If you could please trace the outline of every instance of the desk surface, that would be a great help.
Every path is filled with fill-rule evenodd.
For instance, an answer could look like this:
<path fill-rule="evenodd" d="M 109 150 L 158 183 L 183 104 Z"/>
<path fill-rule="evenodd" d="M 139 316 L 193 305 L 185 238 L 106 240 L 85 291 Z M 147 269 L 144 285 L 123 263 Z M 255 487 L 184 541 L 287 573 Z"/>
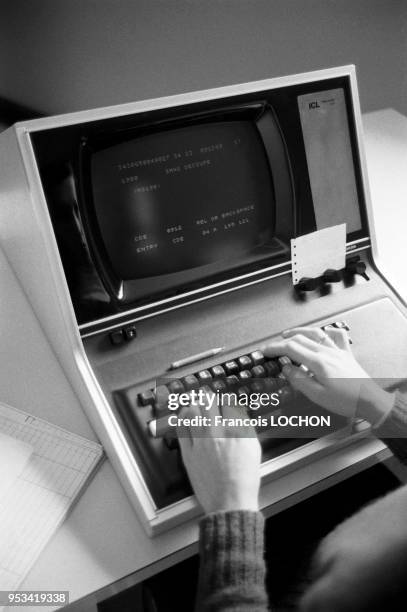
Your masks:
<path fill-rule="evenodd" d="M 175 529 L 154 539 L 147 537 L 120 484 L 109 462 L 106 460 L 64 524 L 48 545 L 23 584 L 24 589 L 70 590 L 71 602 L 102 589 L 88 601 L 95 601 L 133 584 L 135 572 L 160 560 L 164 566 L 175 562 L 171 555 L 177 551 L 177 560 L 189 553 L 196 540 L 196 526 L 192 524 Z M 37 320 L 33 316 L 23 293 L 3 258 L 0 262 L 0 282 L 8 288 L 8 301 L 0 302 L 0 332 L 2 339 L 2 353 L 7 356 L 7 366 L 0 375 L 0 385 L 7 390 L 4 400 L 91 439 L 96 437 L 66 381 L 58 385 L 58 394 L 47 392 L 47 380 L 61 378 L 61 372 L 49 346 L 44 339 Z M 401 274 L 400 251 L 393 249 L 395 234 L 403 238 L 399 244 L 406 244 L 400 216 L 405 209 L 403 198 L 407 191 L 407 119 L 392 110 L 373 112 L 364 116 L 368 165 L 377 231 L 378 248 L 384 266 L 396 277 Z M 263 504 L 268 504 L 272 496 L 275 510 L 283 508 L 297 480 L 303 478 L 309 495 L 318 490 L 318 480 L 329 477 L 329 473 L 324 474 L 324 460 L 318 466 L 306 467 L 279 480 L 263 493 Z M 360 450 L 350 449 L 348 453 L 339 455 L 334 459 L 337 471 L 349 475 L 352 470 L 362 469 Z M 35 346 L 35 354 L 23 350 L 15 341 L 17 328 L 23 324 L 31 340 L 29 346 Z M 38 385 L 38 373 L 34 365 L 38 359 L 47 365 L 47 378 Z M 21 384 L 21 372 L 25 372 L 25 380 Z M 32 390 L 40 387 L 39 392 L 33 396 Z"/>

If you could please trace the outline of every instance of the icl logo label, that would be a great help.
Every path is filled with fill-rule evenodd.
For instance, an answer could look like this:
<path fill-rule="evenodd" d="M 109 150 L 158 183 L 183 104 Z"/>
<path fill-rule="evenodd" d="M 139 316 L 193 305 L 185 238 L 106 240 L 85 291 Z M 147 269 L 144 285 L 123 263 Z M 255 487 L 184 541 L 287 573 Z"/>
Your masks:
<path fill-rule="evenodd" d="M 320 108 L 320 106 L 318 102 L 319 101 L 314 101 L 309 103 L 309 109 L 313 109 Z"/>

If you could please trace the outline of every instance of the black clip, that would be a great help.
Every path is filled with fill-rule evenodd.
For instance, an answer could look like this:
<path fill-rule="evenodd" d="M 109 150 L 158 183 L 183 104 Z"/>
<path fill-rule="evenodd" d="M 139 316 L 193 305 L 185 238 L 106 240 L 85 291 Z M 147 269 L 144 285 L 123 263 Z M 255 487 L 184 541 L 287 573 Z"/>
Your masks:
<path fill-rule="evenodd" d="M 370 280 L 366 272 L 366 264 L 362 261 L 361 261 L 359 256 L 355 256 L 354 258 L 348 260 L 345 268 L 345 272 L 353 276 L 358 275 L 362 276 L 366 281 Z"/>
<path fill-rule="evenodd" d="M 322 293 L 328 284 L 344 281 L 348 285 L 350 281 L 354 280 L 354 275 L 359 275 L 368 280 L 370 279 L 366 273 L 366 265 L 362 260 L 361 262 L 359 255 L 347 260 L 345 267 L 337 270 L 333 269 L 326 270 L 321 276 L 313 278 L 303 277 L 294 287 L 295 291 L 300 295 L 305 292 L 314 291 L 319 288 Z"/>

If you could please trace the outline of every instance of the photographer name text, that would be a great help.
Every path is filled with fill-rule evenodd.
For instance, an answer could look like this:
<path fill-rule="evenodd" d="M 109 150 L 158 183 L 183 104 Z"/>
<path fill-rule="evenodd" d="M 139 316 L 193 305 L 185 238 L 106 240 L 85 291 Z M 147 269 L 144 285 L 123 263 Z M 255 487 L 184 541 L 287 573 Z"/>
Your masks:
<path fill-rule="evenodd" d="M 259 415 L 252 417 L 225 417 L 220 415 L 210 416 L 197 415 L 192 417 L 180 417 L 174 414 L 168 417 L 168 425 L 172 427 L 189 427 L 193 428 L 212 427 L 301 427 L 331 427 L 331 416 L 305 415 L 291 415 L 273 414 L 266 417 Z"/>

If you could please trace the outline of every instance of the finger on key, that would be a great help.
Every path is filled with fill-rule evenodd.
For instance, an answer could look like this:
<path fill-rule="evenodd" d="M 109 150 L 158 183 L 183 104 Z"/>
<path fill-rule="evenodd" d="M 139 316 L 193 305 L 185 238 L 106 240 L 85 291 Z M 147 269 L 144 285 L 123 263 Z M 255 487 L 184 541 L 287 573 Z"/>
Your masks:
<path fill-rule="evenodd" d="M 317 401 L 318 398 L 323 391 L 323 386 L 313 378 L 310 378 L 308 374 L 301 369 L 301 367 L 291 366 L 285 366 L 283 369 L 283 373 L 293 388 L 301 392 L 313 401 Z"/>
<path fill-rule="evenodd" d="M 329 327 L 325 329 L 326 333 L 338 348 L 352 352 L 351 346 L 349 340 L 348 332 L 344 329 L 338 329 Z"/>
<path fill-rule="evenodd" d="M 296 334 L 291 337 L 291 340 L 294 340 L 306 348 L 315 352 L 319 352 L 323 346 L 328 347 L 327 342 L 329 342 L 329 347 L 331 348 L 335 346 L 330 340 L 326 333 L 321 330 L 321 332 L 318 337 L 318 340 L 313 340 L 302 334 Z"/>
<path fill-rule="evenodd" d="M 208 389 L 203 389 L 204 393 L 203 404 L 204 410 L 206 414 L 210 414 L 210 416 L 214 417 L 220 414 L 218 401 L 218 397 L 212 390 Z"/>
<path fill-rule="evenodd" d="M 201 416 L 201 411 L 198 405 L 194 403 L 187 406 L 181 408 L 179 412 L 179 418 L 184 419 L 190 419 L 196 416 Z M 194 439 L 194 435 L 191 429 L 188 425 L 181 424 L 183 425 L 177 425 L 176 429 L 177 437 L 180 439 L 184 438 L 188 438 L 193 446 Z"/>
<path fill-rule="evenodd" d="M 288 356 L 292 361 L 303 364 L 317 375 L 321 375 L 322 371 L 323 359 L 315 350 L 311 350 L 300 343 L 294 338 L 290 338 L 285 340 L 270 342 L 263 350 L 266 357 L 275 357 L 283 355 Z"/>
<path fill-rule="evenodd" d="M 225 418 L 234 418 L 238 417 L 242 418 L 247 416 L 245 407 L 242 406 L 237 403 L 225 401 L 222 407 L 222 416 Z"/>
<path fill-rule="evenodd" d="M 326 346 L 334 347 L 335 345 L 334 341 L 330 337 L 328 333 L 324 331 L 317 327 L 297 327 L 281 332 L 284 339 L 300 335 L 320 345 L 322 343 Z"/>
<path fill-rule="evenodd" d="M 250 425 L 247 426 L 243 425 L 234 425 L 233 422 L 235 418 L 244 418 L 248 416 L 256 416 L 251 414 L 249 408 L 249 415 L 244 407 L 237 404 L 227 402 L 222 407 L 222 416 L 227 419 L 232 419 L 232 424 L 225 427 L 225 437 L 257 437 L 255 429 Z"/>

